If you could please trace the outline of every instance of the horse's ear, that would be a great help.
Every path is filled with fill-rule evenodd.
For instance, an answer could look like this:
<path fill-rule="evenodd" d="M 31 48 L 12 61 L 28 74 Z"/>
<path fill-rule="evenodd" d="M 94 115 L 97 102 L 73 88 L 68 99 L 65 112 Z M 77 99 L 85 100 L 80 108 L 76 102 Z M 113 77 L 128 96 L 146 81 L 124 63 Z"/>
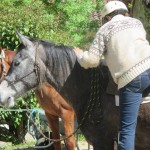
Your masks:
<path fill-rule="evenodd" d="M 29 40 L 29 38 L 25 36 L 18 32 L 17 33 L 17 34 L 23 45 L 29 48 L 33 47 L 34 46 L 33 42 Z"/>

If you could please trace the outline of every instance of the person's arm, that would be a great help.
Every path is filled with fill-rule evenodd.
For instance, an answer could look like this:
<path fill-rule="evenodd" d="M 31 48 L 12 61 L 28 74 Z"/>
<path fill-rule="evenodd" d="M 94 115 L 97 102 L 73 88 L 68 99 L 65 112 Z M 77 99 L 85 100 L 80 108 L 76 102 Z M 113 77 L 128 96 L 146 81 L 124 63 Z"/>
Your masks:
<path fill-rule="evenodd" d="M 100 31 L 96 34 L 96 36 L 92 44 L 89 49 L 89 51 L 84 51 L 78 48 L 75 48 L 74 50 L 77 56 L 78 61 L 80 65 L 86 69 L 96 67 L 99 65 L 101 57 L 103 54 L 105 49 L 104 38 Z"/>

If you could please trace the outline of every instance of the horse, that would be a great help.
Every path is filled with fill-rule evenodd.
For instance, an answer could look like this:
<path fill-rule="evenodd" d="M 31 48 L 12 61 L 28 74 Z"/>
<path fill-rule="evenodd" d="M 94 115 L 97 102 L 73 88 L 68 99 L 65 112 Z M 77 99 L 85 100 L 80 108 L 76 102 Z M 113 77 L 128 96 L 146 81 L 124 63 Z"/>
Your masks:
<path fill-rule="evenodd" d="M 73 50 L 73 47 L 61 45 L 57 45 L 44 40 L 30 38 L 18 33 L 21 43 L 11 65 L 7 75 L 0 85 L 0 105 L 8 107 L 14 106 L 15 100 L 24 94 L 32 89 L 36 89 L 45 83 L 49 84 L 68 102 L 73 106 L 81 132 L 82 132 L 88 142 L 92 145 L 94 150 L 114 150 L 114 140 L 117 139 L 119 124 L 119 106 L 115 106 L 115 95 L 109 94 L 106 91 L 109 79 L 108 72 L 108 67 L 101 65 L 97 68 L 89 69 L 85 69 L 80 66 Z M 136 150 L 142 150 L 140 149 L 149 150 L 150 148 L 150 116 L 149 112 L 150 104 L 142 104 L 140 107 L 136 135 Z"/>
<path fill-rule="evenodd" d="M 52 131 L 52 135 L 53 139 L 60 139 L 59 119 L 60 117 L 63 123 L 64 133 L 66 137 L 73 133 L 74 129 L 74 120 L 75 114 L 73 109 L 61 96 L 50 84 L 46 83 L 44 83 L 41 87 L 36 90 L 35 89 L 35 93 L 37 100 L 42 108 L 45 110 L 45 114 L 47 118 L 49 125 Z M 11 50 L 6 49 L 2 49 L 2 47 L 0 47 L 0 54 L 1 52 L 0 59 L 0 73 L 1 79 L 2 81 L 5 77 L 7 73 L 15 55 L 16 55 L 16 52 Z M 75 150 L 75 148 L 76 144 L 74 135 L 64 141 L 68 150 Z M 54 142 L 54 146 L 55 150 L 61 150 L 61 141 L 58 140 L 58 142 Z M 42 90 L 42 94 L 41 96 L 41 92 Z"/>

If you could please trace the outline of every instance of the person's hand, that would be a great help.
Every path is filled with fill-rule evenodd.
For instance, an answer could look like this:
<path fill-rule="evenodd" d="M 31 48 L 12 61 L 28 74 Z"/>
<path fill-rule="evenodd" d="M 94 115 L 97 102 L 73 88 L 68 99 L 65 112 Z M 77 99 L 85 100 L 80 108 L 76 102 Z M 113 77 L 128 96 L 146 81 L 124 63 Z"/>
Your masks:
<path fill-rule="evenodd" d="M 82 49 L 75 47 L 74 50 L 75 54 L 78 56 L 82 55 L 83 51 Z"/>

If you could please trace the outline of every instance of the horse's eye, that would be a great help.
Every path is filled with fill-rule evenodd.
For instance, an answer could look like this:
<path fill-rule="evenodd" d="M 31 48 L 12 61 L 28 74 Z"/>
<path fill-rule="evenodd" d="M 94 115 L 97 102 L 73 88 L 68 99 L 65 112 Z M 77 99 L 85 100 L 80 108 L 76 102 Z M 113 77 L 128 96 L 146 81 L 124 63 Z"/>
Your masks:
<path fill-rule="evenodd" d="M 18 62 L 17 60 L 14 65 L 17 66 L 20 64 L 19 60 Z"/>

